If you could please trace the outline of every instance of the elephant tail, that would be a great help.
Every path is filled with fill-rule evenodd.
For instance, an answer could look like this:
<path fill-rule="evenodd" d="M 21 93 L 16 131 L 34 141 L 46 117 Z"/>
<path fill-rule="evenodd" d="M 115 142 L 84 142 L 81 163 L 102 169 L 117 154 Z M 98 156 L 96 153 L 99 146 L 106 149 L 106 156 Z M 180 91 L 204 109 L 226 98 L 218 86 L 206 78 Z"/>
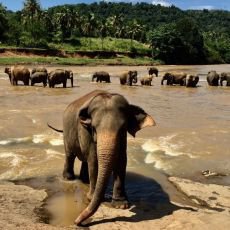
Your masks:
<path fill-rule="evenodd" d="M 52 129 L 58 132 L 64 133 L 63 132 L 63 130 L 57 129 L 53 127 L 48 123 L 47 122 L 47 126 Z"/>

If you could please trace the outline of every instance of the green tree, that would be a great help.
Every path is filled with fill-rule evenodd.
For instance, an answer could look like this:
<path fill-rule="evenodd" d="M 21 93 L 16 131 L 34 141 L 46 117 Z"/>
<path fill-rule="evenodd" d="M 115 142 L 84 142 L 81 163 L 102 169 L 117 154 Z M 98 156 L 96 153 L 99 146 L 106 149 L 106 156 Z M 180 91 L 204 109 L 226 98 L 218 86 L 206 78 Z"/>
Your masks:
<path fill-rule="evenodd" d="M 91 50 L 91 42 L 92 44 L 91 38 L 95 36 L 96 32 L 96 30 L 98 22 L 96 19 L 95 14 L 91 13 L 89 13 L 89 14 L 85 16 L 83 26 L 83 31 L 86 37 L 87 36 L 89 39 L 89 47 Z"/>
<path fill-rule="evenodd" d="M 5 35 L 8 29 L 8 22 L 6 14 L 6 9 L 2 4 L 1 2 L 0 5 L 0 42 L 4 42 L 6 38 Z"/>
<path fill-rule="evenodd" d="M 158 27 L 149 34 L 149 39 L 150 45 L 152 49 L 152 54 L 153 58 L 155 58 L 160 59 L 164 61 L 168 64 L 171 63 L 175 64 L 180 63 L 181 59 L 181 54 L 183 51 L 183 42 L 177 32 L 175 28 L 175 24 L 166 24 L 168 25 L 163 25 Z"/>

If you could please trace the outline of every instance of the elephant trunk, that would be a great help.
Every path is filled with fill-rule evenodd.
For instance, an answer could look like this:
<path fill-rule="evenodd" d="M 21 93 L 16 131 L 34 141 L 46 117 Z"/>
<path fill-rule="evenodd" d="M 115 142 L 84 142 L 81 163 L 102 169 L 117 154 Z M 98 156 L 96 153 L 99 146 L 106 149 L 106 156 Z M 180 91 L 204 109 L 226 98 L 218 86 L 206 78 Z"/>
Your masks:
<path fill-rule="evenodd" d="M 75 224 L 79 226 L 84 221 L 94 214 L 97 210 L 103 200 L 107 184 L 112 171 L 112 165 L 115 158 L 117 140 L 116 135 L 111 135 L 111 133 L 109 133 L 105 135 L 104 134 L 100 135 L 97 136 L 97 146 L 98 168 L 98 176 L 95 190 L 93 196 L 93 197 L 89 205 L 82 212 L 75 221 Z"/>

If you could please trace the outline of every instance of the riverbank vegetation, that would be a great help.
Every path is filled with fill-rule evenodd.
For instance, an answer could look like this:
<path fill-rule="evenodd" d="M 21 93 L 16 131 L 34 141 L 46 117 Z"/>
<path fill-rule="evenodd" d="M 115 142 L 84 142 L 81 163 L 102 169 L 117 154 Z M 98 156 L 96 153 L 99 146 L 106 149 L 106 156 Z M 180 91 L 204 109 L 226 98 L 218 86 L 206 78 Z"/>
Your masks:
<path fill-rule="evenodd" d="M 130 4 L 132 3 L 114 3 L 102 1 L 97 3 L 87 4 L 62 5 L 43 9 L 38 0 L 25 0 L 23 8 L 16 12 L 9 11 L 0 3 L 0 35 L 1 47 L 12 47 L 54 49 L 69 53 L 75 53 L 81 51 L 86 51 L 115 52 L 122 57 L 118 52 L 121 52 L 134 55 L 125 55 L 125 57 L 142 57 L 142 60 L 149 58 L 153 60 L 159 60 L 163 63 L 170 64 L 193 64 L 230 63 L 230 12 L 218 10 L 191 10 L 183 11 L 174 6 L 166 7 L 144 3 Z"/>

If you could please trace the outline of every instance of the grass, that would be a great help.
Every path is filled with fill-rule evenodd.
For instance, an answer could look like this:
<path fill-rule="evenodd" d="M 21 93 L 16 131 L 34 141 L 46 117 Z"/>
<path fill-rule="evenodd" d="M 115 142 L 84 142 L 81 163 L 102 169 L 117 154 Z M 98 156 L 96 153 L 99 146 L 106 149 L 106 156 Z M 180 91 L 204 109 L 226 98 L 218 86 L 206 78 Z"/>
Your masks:
<path fill-rule="evenodd" d="M 0 65 L 4 65 L 25 64 L 49 64 L 72 65 L 148 65 L 155 64 L 159 63 L 148 56 L 150 49 L 146 44 L 143 44 L 134 40 L 133 39 L 131 48 L 131 39 L 117 39 L 108 37 L 103 40 L 103 48 L 102 46 L 102 42 L 100 38 L 75 38 L 68 42 L 62 43 L 50 43 L 49 45 L 50 49 L 56 49 L 60 50 L 65 51 L 70 54 L 74 54 L 74 52 L 81 51 L 111 51 L 120 53 L 116 56 L 118 57 L 104 58 L 96 57 L 92 58 L 83 56 L 71 57 L 60 57 L 48 56 L 22 55 L 15 55 L 4 56 L 4 52 L 0 57 Z M 134 58 L 129 57 L 124 53 L 129 53 L 131 51 L 137 54 Z M 18 47 L 7 46 L 1 45 L 0 48 L 16 48 Z"/>
<path fill-rule="evenodd" d="M 153 60 L 150 58 L 131 58 L 127 57 L 117 58 L 110 58 L 106 59 L 100 58 L 70 58 L 50 57 L 0 57 L 0 65 L 7 65 L 12 64 L 10 65 L 17 64 L 35 64 L 33 63 L 40 64 L 49 64 L 70 65 L 149 65 L 153 64 Z"/>
<path fill-rule="evenodd" d="M 68 42 L 56 44 L 52 43 L 49 44 L 49 47 L 56 49 L 60 49 L 68 51 L 75 51 L 79 50 L 84 51 L 103 51 L 101 50 L 107 51 L 124 52 L 128 52 L 134 49 L 139 53 L 141 54 L 150 52 L 150 49 L 148 45 L 139 42 L 134 40 L 132 42 L 132 47 L 131 44 L 131 40 L 129 39 L 122 39 L 107 37 L 103 40 L 103 47 L 102 44 L 102 40 L 99 38 L 88 38 L 85 37 L 81 38 L 76 38 L 73 40 Z"/>

